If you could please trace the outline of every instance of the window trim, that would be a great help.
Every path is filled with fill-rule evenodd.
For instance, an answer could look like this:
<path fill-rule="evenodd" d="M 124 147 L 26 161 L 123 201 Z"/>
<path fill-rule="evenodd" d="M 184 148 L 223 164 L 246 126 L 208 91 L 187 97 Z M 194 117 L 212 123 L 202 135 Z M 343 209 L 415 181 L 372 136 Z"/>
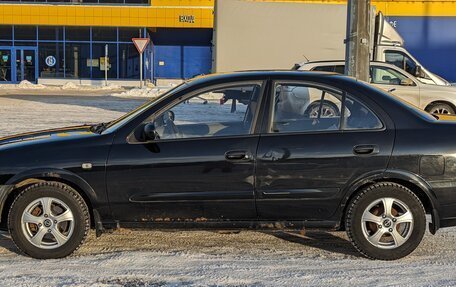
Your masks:
<path fill-rule="evenodd" d="M 264 98 L 265 89 L 268 81 L 266 80 L 253 80 L 239 81 L 217 84 L 197 89 L 189 92 L 172 100 L 168 103 L 150 115 L 143 121 L 133 129 L 127 137 L 127 143 L 130 144 L 159 143 L 191 140 L 212 139 L 231 138 L 235 138 L 251 136 L 255 134 L 255 130 L 261 113 L 260 109 Z M 177 138 L 169 139 L 159 139 L 151 141 L 138 141 L 135 137 L 135 132 L 137 128 L 149 119 L 153 122 L 157 116 L 169 109 L 197 95 L 214 90 L 224 88 L 245 86 L 250 85 L 260 85 L 260 93 L 256 111 L 248 134 L 238 135 L 211 136 L 203 137 Z"/>
<path fill-rule="evenodd" d="M 386 125 L 384 120 L 370 107 L 357 97 L 347 92 L 326 84 L 307 81 L 291 80 L 273 80 L 271 83 L 271 90 L 269 93 L 270 101 L 268 109 L 268 114 L 266 128 L 263 132 L 264 135 L 272 136 L 291 135 L 304 135 L 328 133 L 336 133 L 369 132 L 382 131 L 386 130 Z M 340 116 L 341 120 L 339 125 L 339 129 L 335 130 L 302 131 L 288 132 L 273 132 L 272 128 L 274 112 L 275 92 L 277 84 L 287 84 L 304 85 L 338 94 L 342 97 L 341 114 Z M 347 96 L 357 101 L 370 111 L 381 123 L 382 127 L 378 128 L 350 129 L 346 129 L 343 119 L 345 115 L 345 101 Z"/>

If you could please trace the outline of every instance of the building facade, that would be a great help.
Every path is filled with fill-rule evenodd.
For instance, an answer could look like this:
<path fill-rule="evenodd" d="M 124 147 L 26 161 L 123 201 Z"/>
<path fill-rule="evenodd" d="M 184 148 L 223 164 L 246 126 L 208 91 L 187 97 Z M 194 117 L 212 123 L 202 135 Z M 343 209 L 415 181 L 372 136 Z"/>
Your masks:
<path fill-rule="evenodd" d="M 138 53 L 132 42 L 132 38 L 147 37 L 152 41 L 144 53 L 144 74 L 146 79 L 161 78 L 189 78 L 196 75 L 209 73 L 211 68 L 211 44 L 213 20 L 213 0 L 132 0 L 58 0 L 22 1 L 0 1 L 0 83 L 15 83 L 25 80 L 35 82 L 39 79 L 101 79 L 105 77 L 105 69 L 110 80 L 138 80 L 140 66 Z M 104 63 L 107 44 L 108 64 Z"/>
<path fill-rule="evenodd" d="M 160 78 L 183 79 L 211 72 L 213 19 L 214 0 L 17 0 L 0 0 L 0 83 L 15 83 L 25 80 L 35 83 L 38 79 L 93 80 L 104 78 L 106 68 L 109 80 L 138 80 L 140 66 L 138 53 L 131 40 L 136 37 L 149 37 L 151 42 L 144 54 L 144 74 L 146 79 L 152 80 Z M 419 1 L 383 0 L 372 3 L 387 16 L 404 38 L 408 50 L 417 56 L 418 60 L 432 71 L 456 83 L 456 1 Z M 340 4 L 347 1 L 335 1 L 289 0 L 289 2 Z M 104 61 L 106 44 L 108 48 L 108 64 Z"/>

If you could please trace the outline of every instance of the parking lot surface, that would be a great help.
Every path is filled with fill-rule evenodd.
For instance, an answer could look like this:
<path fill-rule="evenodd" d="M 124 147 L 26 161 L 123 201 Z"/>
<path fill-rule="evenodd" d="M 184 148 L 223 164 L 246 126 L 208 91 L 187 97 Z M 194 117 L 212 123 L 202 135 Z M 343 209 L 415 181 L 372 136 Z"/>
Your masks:
<path fill-rule="evenodd" d="M 68 258 L 56 260 L 37 260 L 19 255 L 7 232 L 0 232 L 0 285 L 5 286 L 250 286 L 326 286 L 330 285 L 349 286 L 456 286 L 456 228 L 440 230 L 435 237 L 427 234 L 418 250 L 404 259 L 392 262 L 373 261 L 361 257 L 351 245 L 343 232 L 330 232 L 315 230 L 296 232 L 266 232 L 244 231 L 237 233 L 198 231 L 143 231 L 120 229 L 96 239 L 92 232 L 85 244 L 73 255 Z M 0 137 L 16 133 L 54 127 L 109 121 L 143 103 L 145 99 L 132 99 L 109 96 L 60 96 L 9 95 L 0 97 Z"/>

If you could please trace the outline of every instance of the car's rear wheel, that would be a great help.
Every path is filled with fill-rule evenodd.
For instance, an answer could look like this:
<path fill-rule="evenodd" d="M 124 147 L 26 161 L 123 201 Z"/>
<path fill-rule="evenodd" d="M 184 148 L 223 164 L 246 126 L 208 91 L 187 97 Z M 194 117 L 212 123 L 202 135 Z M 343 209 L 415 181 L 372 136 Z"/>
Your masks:
<path fill-rule="evenodd" d="M 347 233 L 352 243 L 358 251 L 367 257 L 374 259 L 387 260 L 393 260 L 401 258 L 408 255 L 416 249 L 420 243 L 424 235 L 426 227 L 425 211 L 423 206 L 418 197 L 406 187 L 395 183 L 386 182 L 372 185 L 360 192 L 349 204 L 346 219 L 346 227 Z"/>
<path fill-rule="evenodd" d="M 67 185 L 55 182 L 43 182 L 28 187 L 17 196 L 10 209 L 8 219 L 8 227 L 12 238 L 19 250 L 28 255 L 35 258 L 42 259 L 59 258 L 67 256 L 74 252 L 84 241 L 88 233 L 90 226 L 90 218 L 87 206 L 82 197 L 73 189 Z"/>
<path fill-rule="evenodd" d="M 427 108 L 427 111 L 432 114 L 443 114 L 452 115 L 456 114 L 456 112 L 452 106 L 448 104 L 444 103 L 435 103 L 437 104 L 433 104 Z"/>

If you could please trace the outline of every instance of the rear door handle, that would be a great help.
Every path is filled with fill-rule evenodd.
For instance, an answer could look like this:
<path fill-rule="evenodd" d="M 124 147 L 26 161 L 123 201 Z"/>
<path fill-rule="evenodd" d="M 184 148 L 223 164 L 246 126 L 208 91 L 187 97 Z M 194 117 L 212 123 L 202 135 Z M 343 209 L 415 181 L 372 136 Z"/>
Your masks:
<path fill-rule="evenodd" d="M 376 145 L 358 145 L 353 148 L 353 153 L 356 155 L 371 155 L 379 153 L 379 147 Z"/>
<path fill-rule="evenodd" d="M 225 153 L 225 157 L 227 160 L 234 161 L 248 161 L 252 159 L 252 156 L 250 152 L 246 151 L 229 151 Z"/>

